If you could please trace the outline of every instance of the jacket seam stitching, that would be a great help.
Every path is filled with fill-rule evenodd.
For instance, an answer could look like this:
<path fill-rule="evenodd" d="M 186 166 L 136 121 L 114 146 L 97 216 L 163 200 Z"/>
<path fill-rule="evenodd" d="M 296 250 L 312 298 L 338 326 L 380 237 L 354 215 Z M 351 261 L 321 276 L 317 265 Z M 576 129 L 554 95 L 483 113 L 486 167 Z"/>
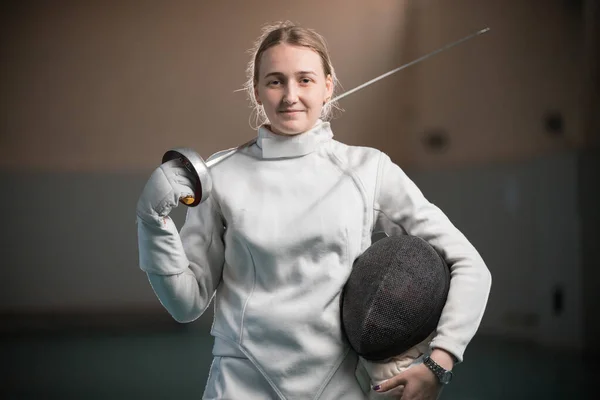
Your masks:
<path fill-rule="evenodd" d="M 333 368 L 331 370 L 328 374 L 324 382 L 317 392 L 314 398 L 312 399 L 317 399 L 321 396 L 323 392 L 327 387 L 331 381 L 331 380 L 335 374 L 339 369 L 348 355 L 350 348 L 348 347 L 337 361 Z"/>
<path fill-rule="evenodd" d="M 239 343 L 241 346 L 243 341 L 244 327 L 244 322 L 245 316 L 249 301 L 253 295 L 256 285 L 256 267 L 255 263 L 254 258 L 246 243 L 246 248 L 250 256 L 252 264 L 253 278 L 252 288 L 244 304 L 241 317 L 240 324 Z"/>
<path fill-rule="evenodd" d="M 281 399 L 285 399 L 285 397 L 278 387 L 277 387 L 270 377 L 266 372 L 256 360 L 244 347 L 241 343 L 238 343 L 239 349 L 262 375 L 272 388 L 275 392 Z M 233 340 L 225 336 L 218 336 L 222 339 L 226 341 L 236 343 Z"/>
<path fill-rule="evenodd" d="M 352 180 L 355 186 L 358 190 L 361 197 L 363 201 L 363 219 L 361 231 L 361 238 L 360 247 L 362 247 L 362 244 L 366 236 L 365 228 L 367 227 L 368 223 L 368 199 L 366 194 L 366 190 L 360 179 L 354 172 L 350 167 L 344 168 L 344 164 L 335 153 L 333 150 L 329 149 L 328 153 L 330 157 L 338 169 L 343 173 L 349 176 Z"/>
<path fill-rule="evenodd" d="M 376 179 L 374 191 L 373 196 L 373 210 L 374 212 L 372 224 L 372 228 L 373 230 L 377 220 L 376 216 L 376 212 L 380 212 L 385 215 L 379 206 L 379 197 L 381 189 L 381 178 L 382 162 L 384 153 L 379 150 L 379 156 L 376 175 Z M 389 217 L 385 216 L 389 219 Z"/>

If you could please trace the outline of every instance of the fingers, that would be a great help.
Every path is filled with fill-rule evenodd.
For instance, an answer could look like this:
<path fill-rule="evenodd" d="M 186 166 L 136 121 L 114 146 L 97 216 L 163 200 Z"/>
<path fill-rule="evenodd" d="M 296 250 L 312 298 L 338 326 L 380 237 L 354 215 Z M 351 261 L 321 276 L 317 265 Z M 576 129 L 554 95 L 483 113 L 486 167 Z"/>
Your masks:
<path fill-rule="evenodd" d="M 185 175 L 178 175 L 173 177 L 173 185 L 176 192 L 178 193 L 179 197 L 192 196 L 194 195 L 195 182 L 189 177 Z"/>
<path fill-rule="evenodd" d="M 184 167 L 180 159 L 174 159 L 169 161 L 168 161 L 161 166 L 176 193 L 179 198 L 184 198 L 186 197 L 193 198 L 195 194 L 194 190 L 196 186 L 196 182 L 197 178 L 192 171 Z"/>
<path fill-rule="evenodd" d="M 377 399 L 381 398 L 382 400 L 387 399 L 401 399 L 404 393 L 404 389 L 405 387 L 404 385 L 400 385 L 393 388 L 387 391 L 377 391 L 377 395 L 373 398 L 377 398 Z"/>
<path fill-rule="evenodd" d="M 174 159 L 166 162 L 161 165 L 161 166 L 167 175 L 178 176 L 185 176 L 190 178 L 194 178 L 194 172 L 188 168 L 187 169 L 181 159 Z"/>
<path fill-rule="evenodd" d="M 406 380 L 403 376 L 403 373 L 385 381 L 380 384 L 373 387 L 373 390 L 380 393 L 389 391 L 395 388 L 401 388 L 403 389 L 406 384 Z"/>

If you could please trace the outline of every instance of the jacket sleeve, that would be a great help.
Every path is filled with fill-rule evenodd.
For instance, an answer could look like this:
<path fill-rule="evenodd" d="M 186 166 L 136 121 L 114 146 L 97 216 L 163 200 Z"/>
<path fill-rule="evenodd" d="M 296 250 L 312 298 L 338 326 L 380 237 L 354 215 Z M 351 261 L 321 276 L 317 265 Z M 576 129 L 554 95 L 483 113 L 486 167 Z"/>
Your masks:
<path fill-rule="evenodd" d="M 475 248 L 440 209 L 428 201 L 417 187 L 408 177 L 400 167 L 393 163 L 387 155 L 382 153 L 379 164 L 374 204 L 376 223 L 382 226 L 396 226 L 409 235 L 421 237 L 434 247 L 446 261 L 451 270 L 450 290 L 434 337 L 430 344 L 430 348 L 438 348 L 446 350 L 454 356 L 458 362 L 462 362 L 464 351 L 479 327 L 487 302 L 491 286 L 491 275 L 480 255 Z"/>
<path fill-rule="evenodd" d="M 190 322 L 201 316 L 208 306 L 221 279 L 224 260 L 224 246 L 223 241 L 224 223 L 215 200 L 211 197 L 196 207 L 188 209 L 185 222 L 180 233 L 169 216 L 160 223 L 152 224 L 137 217 L 140 266 L 147 274 L 151 285 L 160 302 L 177 322 Z"/>

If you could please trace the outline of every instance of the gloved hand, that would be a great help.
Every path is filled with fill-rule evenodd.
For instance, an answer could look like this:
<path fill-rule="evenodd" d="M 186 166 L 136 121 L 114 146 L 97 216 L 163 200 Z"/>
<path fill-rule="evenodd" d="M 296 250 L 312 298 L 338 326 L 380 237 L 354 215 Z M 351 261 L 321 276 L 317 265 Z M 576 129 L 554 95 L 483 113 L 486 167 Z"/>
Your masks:
<path fill-rule="evenodd" d="M 137 204 L 138 228 L 138 240 L 140 267 L 146 272 L 161 275 L 174 275 L 183 272 L 189 265 L 177 228 L 172 220 L 168 216 L 172 209 L 178 205 L 180 198 L 189 195 L 193 195 L 194 179 L 192 173 L 185 168 L 179 159 L 173 159 L 162 164 L 152 173 L 141 194 Z"/>
<path fill-rule="evenodd" d="M 195 184 L 193 174 L 184 167 L 182 162 L 178 159 L 174 159 L 164 163 L 154 170 L 146 184 L 141 194 L 137 204 L 137 215 L 145 222 L 153 224 L 160 223 L 163 218 L 169 215 L 172 209 L 178 206 L 180 198 L 194 195 L 193 189 Z"/>

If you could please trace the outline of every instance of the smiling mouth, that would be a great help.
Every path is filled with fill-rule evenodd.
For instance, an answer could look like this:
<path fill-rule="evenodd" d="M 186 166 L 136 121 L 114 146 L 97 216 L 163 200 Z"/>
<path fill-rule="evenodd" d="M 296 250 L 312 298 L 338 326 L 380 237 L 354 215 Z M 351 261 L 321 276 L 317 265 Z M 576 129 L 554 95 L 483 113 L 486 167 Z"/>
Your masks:
<path fill-rule="evenodd" d="M 288 114 L 303 112 L 305 110 L 283 110 L 278 112 Z"/>

